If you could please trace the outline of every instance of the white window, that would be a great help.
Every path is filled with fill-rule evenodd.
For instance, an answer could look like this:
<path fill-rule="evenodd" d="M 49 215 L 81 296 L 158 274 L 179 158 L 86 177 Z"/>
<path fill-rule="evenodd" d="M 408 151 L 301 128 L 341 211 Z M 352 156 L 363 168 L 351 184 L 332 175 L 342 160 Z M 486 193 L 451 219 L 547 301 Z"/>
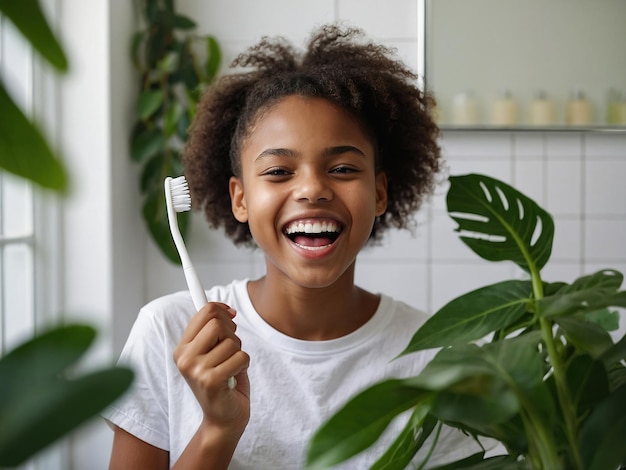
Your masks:
<path fill-rule="evenodd" d="M 1 325 L 0 344 L 4 353 L 23 338 L 31 335 L 35 330 L 36 317 L 35 310 L 34 251 L 34 220 L 33 189 L 30 183 L 24 180 L 3 172 L 0 176 L 0 297 L 2 301 L 0 308 Z M 9 22 L 5 19 L 0 19 L 0 76 L 4 85 L 17 103 L 28 113 L 32 110 L 32 84 L 33 72 L 31 52 Z"/>
<path fill-rule="evenodd" d="M 41 190 L 26 180 L 0 170 L 0 353 L 4 354 L 26 339 L 30 338 L 42 328 L 59 319 L 59 278 L 57 274 L 59 253 L 58 246 L 59 225 L 56 214 L 56 196 L 50 192 Z M 43 90 L 53 78 L 42 73 L 35 55 L 21 35 L 7 19 L 0 16 L 0 79 L 12 98 L 28 116 L 34 117 L 44 126 L 48 141 L 54 141 L 53 130 L 48 124 L 54 121 L 54 106 L 50 109 L 42 104 Z M 56 445 L 22 467 L 26 469 L 63 469 L 63 445 Z"/>

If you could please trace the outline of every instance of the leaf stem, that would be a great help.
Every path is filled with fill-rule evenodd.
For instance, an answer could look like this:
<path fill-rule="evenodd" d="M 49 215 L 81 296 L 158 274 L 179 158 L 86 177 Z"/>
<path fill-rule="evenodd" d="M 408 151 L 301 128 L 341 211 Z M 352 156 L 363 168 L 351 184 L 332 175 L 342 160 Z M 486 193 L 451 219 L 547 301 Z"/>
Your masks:
<path fill-rule="evenodd" d="M 582 462 L 578 451 L 577 440 L 577 431 L 578 427 L 574 405 L 567 389 L 565 373 L 564 367 L 561 358 L 556 349 L 552 329 L 552 322 L 544 318 L 540 318 L 539 320 L 543 338 L 546 345 L 549 359 L 552 366 L 555 382 L 556 389 L 565 423 L 565 430 L 575 468 L 582 469 Z"/>
<path fill-rule="evenodd" d="M 521 406 L 520 415 L 525 429 L 530 451 L 528 453 L 528 457 L 533 465 L 533 468 L 542 469 L 559 469 L 559 458 L 554 439 L 554 437 L 541 418 L 540 414 L 533 403 L 527 399 L 526 394 L 521 391 L 514 380 L 505 379 L 520 401 Z M 508 377 L 507 370 L 499 370 L 503 377 Z"/>
<path fill-rule="evenodd" d="M 552 441 L 551 436 L 546 435 L 545 430 L 540 423 L 535 422 L 531 414 L 522 410 L 521 416 L 528 440 L 529 451 L 527 457 L 534 469 L 554 468 L 558 468 L 558 458 L 554 450 L 554 446 Z"/>
<path fill-rule="evenodd" d="M 543 340 L 546 346 L 549 360 L 552 366 L 558 398 L 565 423 L 566 434 L 575 469 L 582 470 L 582 463 L 577 444 L 577 423 L 575 409 L 567 388 L 564 366 L 556 349 L 554 336 L 552 330 L 552 322 L 546 318 L 542 318 L 541 313 L 537 307 L 537 301 L 544 298 L 543 281 L 536 263 L 524 242 L 513 232 L 513 236 L 527 263 L 528 271 L 531 277 L 531 281 L 533 293 L 533 297 L 535 301 L 535 312 L 538 318 Z"/>
<path fill-rule="evenodd" d="M 553 323 L 549 320 L 541 316 L 541 312 L 537 311 L 538 318 L 543 340 L 546 346 L 549 360 L 551 364 L 555 381 L 556 390 L 564 420 L 566 434 L 575 469 L 583 470 L 582 461 L 578 449 L 577 441 L 578 427 L 575 408 L 567 388 L 565 368 L 560 356 L 556 348 L 553 332 Z M 536 302 L 544 297 L 543 284 L 539 271 L 535 264 L 529 265 L 532 281 L 534 298 Z"/>

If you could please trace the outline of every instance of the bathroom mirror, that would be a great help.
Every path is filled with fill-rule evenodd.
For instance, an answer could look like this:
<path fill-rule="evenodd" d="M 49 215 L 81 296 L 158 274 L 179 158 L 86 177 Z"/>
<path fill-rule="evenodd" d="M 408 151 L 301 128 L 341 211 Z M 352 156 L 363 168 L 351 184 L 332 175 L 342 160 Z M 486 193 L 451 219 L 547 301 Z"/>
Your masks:
<path fill-rule="evenodd" d="M 626 0 L 421 0 L 418 4 L 424 43 L 423 67 L 426 87 L 437 97 L 440 124 L 445 127 L 604 127 L 626 128 Z"/>

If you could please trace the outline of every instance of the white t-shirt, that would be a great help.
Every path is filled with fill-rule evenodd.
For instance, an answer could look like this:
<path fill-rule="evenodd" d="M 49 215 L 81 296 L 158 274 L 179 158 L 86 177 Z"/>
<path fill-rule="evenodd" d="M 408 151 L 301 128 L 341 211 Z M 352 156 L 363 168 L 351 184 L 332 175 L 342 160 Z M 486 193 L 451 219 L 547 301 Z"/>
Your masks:
<path fill-rule="evenodd" d="M 242 347 L 251 357 L 248 373 L 251 386 L 251 418 L 233 456 L 229 469 L 302 469 L 308 442 L 315 430 L 351 397 L 368 386 L 386 378 L 401 378 L 417 375 L 432 356 L 432 352 L 411 354 L 392 361 L 407 345 L 414 332 L 427 318 L 426 314 L 383 295 L 377 311 L 367 323 L 347 336 L 327 341 L 304 341 L 287 336 L 274 329 L 260 317 L 251 303 L 246 280 L 234 282 L 227 286 L 213 288 L 206 293 L 209 300 L 223 302 L 236 309 L 237 334 L 242 342 Z M 173 352 L 189 320 L 197 312 L 187 291 L 156 299 L 141 309 L 121 356 L 120 363 L 131 365 L 137 376 L 130 392 L 103 415 L 106 419 L 146 442 L 170 452 L 170 466 L 175 463 L 195 433 L 202 419 L 202 411 L 190 389 L 173 361 Z M 455 429 L 444 428 L 430 464 L 452 461 L 479 451 L 478 445 Z M 385 433 L 383 441 L 337 468 L 367 469 L 384 451 L 402 427 L 402 418 L 391 424 L 396 432 Z"/>

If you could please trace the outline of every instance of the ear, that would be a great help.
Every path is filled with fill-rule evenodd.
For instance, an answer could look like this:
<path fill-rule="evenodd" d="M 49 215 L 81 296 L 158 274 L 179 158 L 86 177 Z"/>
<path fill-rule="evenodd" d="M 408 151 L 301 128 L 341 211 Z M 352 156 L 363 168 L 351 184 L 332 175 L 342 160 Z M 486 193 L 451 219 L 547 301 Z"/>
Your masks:
<path fill-rule="evenodd" d="M 387 190 L 388 184 L 386 174 L 384 171 L 379 171 L 376 175 L 375 179 L 376 195 L 376 216 L 381 216 L 386 211 L 388 202 L 388 194 Z"/>
<path fill-rule="evenodd" d="M 232 176 L 229 181 L 229 189 L 231 200 L 231 209 L 234 216 L 239 222 L 244 223 L 248 222 L 248 216 L 243 184 L 242 179 Z"/>

